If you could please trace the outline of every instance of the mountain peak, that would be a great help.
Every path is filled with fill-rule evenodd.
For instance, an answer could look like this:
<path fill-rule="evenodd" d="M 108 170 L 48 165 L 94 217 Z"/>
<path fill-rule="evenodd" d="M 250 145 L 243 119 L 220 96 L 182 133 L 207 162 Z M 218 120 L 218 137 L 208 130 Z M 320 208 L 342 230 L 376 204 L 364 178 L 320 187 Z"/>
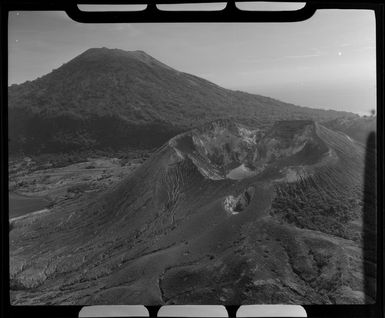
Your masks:
<path fill-rule="evenodd" d="M 130 60 L 138 61 L 146 64 L 152 66 L 160 66 L 168 69 L 172 69 L 172 68 L 164 64 L 144 51 L 142 50 L 126 51 L 121 49 L 113 48 L 102 47 L 100 48 L 92 48 L 88 49 L 73 60 L 81 59 L 83 62 L 85 58 L 86 60 L 105 59 L 110 59 L 116 61 L 121 60 L 122 62 Z"/>
<path fill-rule="evenodd" d="M 231 118 L 242 124 L 252 127 L 268 127 L 278 120 L 307 118 L 319 121 L 334 119 L 347 113 L 297 107 L 275 100 L 256 95 L 234 92 L 220 87 L 202 78 L 178 71 L 164 64 L 142 50 L 129 51 L 113 48 L 102 47 L 89 49 L 50 73 L 36 80 L 9 88 L 9 114 L 11 146 L 14 152 L 64 151 L 86 147 L 119 149 L 128 146 L 151 148 L 159 146 L 175 135 L 210 122 L 202 129 L 209 131 L 225 128 L 236 135 L 238 130 L 233 122 L 222 118 Z M 283 134 L 294 133 L 307 122 L 297 122 L 276 127 Z M 58 135 L 47 140 L 47 135 L 52 132 Z M 56 120 L 61 123 L 58 127 L 52 123 Z"/>
<path fill-rule="evenodd" d="M 120 56 L 133 57 L 140 54 L 143 55 L 149 55 L 142 51 L 126 51 L 121 49 L 113 48 L 101 47 L 97 47 L 95 48 L 90 48 L 86 50 L 75 58 L 84 57 L 105 56 L 119 57 Z"/>

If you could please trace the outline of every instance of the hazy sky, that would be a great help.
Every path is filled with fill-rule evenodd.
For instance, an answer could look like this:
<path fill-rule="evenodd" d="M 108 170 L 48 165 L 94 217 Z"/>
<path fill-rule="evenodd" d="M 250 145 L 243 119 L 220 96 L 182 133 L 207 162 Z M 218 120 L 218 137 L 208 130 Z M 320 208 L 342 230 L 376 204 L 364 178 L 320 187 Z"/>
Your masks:
<path fill-rule="evenodd" d="M 9 84 L 19 83 L 39 77 L 62 65 L 87 49 L 93 47 L 119 48 L 125 50 L 142 50 L 173 68 L 202 77 L 224 87 L 269 96 L 288 102 L 310 107 L 345 110 L 365 114 L 376 107 L 375 19 L 373 11 L 359 10 L 321 10 L 307 21 L 291 23 L 259 23 L 213 24 L 207 23 L 185 24 L 83 24 L 72 21 L 64 12 L 11 12 L 9 19 Z"/>

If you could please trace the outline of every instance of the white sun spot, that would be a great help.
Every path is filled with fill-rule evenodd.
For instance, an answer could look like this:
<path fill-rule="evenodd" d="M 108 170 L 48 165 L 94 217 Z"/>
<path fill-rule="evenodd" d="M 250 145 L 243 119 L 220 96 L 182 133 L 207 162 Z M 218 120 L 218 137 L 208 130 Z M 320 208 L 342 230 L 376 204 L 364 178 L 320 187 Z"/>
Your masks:
<path fill-rule="evenodd" d="M 17 40 L 16 38 L 15 42 L 19 42 L 18 38 Z"/>
<path fill-rule="evenodd" d="M 342 56 L 342 52 L 338 52 L 338 56 Z"/>
<path fill-rule="evenodd" d="M 18 12 L 15 14 L 18 16 L 21 14 Z"/>

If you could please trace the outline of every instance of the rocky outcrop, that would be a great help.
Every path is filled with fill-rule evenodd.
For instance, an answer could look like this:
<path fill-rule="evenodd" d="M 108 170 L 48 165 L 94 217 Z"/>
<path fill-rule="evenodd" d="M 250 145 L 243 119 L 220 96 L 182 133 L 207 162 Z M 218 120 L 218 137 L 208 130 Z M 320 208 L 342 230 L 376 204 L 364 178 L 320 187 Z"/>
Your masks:
<path fill-rule="evenodd" d="M 228 213 L 233 214 L 231 215 L 237 214 L 242 211 L 249 205 L 251 201 L 255 191 L 254 187 L 249 187 L 248 189 L 243 192 L 239 195 L 235 197 L 232 195 L 227 196 L 224 201 L 224 208 Z"/>

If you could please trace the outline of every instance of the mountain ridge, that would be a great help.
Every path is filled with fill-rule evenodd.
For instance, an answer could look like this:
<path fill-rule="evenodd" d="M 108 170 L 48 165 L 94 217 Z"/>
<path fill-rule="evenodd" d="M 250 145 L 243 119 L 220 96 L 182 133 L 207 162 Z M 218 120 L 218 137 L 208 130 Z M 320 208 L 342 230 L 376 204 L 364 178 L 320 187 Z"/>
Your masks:
<path fill-rule="evenodd" d="M 55 70 L 35 80 L 18 85 L 13 85 L 8 88 L 10 153 L 59 152 L 90 148 L 107 149 L 119 149 L 126 146 L 149 148 L 157 147 L 172 137 L 181 132 L 219 118 L 232 118 L 244 124 L 266 126 L 280 119 L 310 119 L 318 121 L 331 120 L 342 117 L 354 118 L 358 115 L 345 112 L 307 108 L 286 103 L 271 98 L 223 88 L 202 78 L 175 70 L 142 51 L 124 51 L 119 49 L 93 48 L 87 50 Z"/>

